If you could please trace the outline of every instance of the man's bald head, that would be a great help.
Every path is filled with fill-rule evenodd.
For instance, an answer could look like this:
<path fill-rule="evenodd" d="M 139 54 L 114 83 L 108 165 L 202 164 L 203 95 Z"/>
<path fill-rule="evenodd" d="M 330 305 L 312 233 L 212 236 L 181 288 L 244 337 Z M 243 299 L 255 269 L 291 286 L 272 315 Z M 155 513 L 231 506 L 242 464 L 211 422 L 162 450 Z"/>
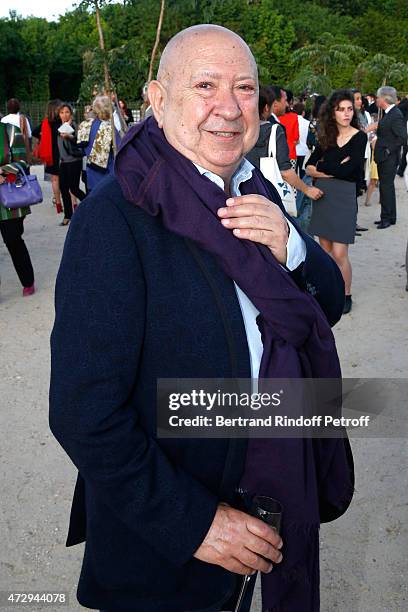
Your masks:
<path fill-rule="evenodd" d="M 255 71 L 257 72 L 256 62 L 250 49 L 246 42 L 236 33 L 224 27 L 212 24 L 202 24 L 189 27 L 177 33 L 167 44 L 162 53 L 157 74 L 157 80 L 166 85 L 174 75 L 180 72 L 181 64 L 187 60 L 191 53 L 199 54 L 200 50 L 200 46 L 209 44 L 213 36 L 219 40 L 224 38 L 226 42 L 234 48 L 240 46 L 248 55 L 249 59 L 253 65 Z"/>
<path fill-rule="evenodd" d="M 248 46 L 238 35 L 223 27 L 205 24 L 192 27 L 182 31 L 170 40 L 162 55 L 157 79 L 150 82 L 148 93 L 154 115 L 168 142 L 188 159 L 221 177 L 228 182 L 244 156 L 255 144 L 259 130 L 258 103 L 258 80 L 256 63 Z"/>

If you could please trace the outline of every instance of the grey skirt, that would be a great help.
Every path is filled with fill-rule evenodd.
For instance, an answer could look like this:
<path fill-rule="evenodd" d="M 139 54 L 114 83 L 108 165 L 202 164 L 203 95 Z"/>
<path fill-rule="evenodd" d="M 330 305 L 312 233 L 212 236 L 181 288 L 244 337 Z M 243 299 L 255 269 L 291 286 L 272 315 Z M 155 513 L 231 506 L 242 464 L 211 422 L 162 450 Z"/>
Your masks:
<path fill-rule="evenodd" d="M 312 213 L 308 233 L 331 241 L 346 244 L 353 244 L 355 240 L 355 232 L 357 220 L 357 210 L 356 183 L 334 178 L 320 178 L 315 180 L 315 186 L 322 190 L 324 194 L 320 199 L 312 202 Z"/>

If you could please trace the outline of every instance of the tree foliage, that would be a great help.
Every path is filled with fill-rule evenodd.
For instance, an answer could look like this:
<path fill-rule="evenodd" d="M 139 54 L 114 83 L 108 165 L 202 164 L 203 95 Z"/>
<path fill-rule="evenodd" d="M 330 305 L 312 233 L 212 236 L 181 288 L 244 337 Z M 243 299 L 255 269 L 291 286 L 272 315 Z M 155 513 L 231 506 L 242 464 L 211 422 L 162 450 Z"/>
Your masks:
<path fill-rule="evenodd" d="M 262 82 L 289 84 L 298 92 L 305 88 L 325 92 L 332 88 L 357 84 L 364 88 L 374 89 L 382 84 L 386 74 L 387 82 L 408 92 L 408 76 L 404 67 L 408 62 L 408 15 L 405 0 L 296 0 L 284 3 L 280 0 L 167 0 L 155 69 L 164 45 L 178 30 L 197 23 L 216 23 L 233 29 L 247 41 L 256 57 Z M 50 97 L 89 101 L 94 83 L 103 81 L 103 59 L 98 44 L 98 35 L 94 12 L 95 0 L 83 0 L 78 7 L 52 22 L 32 17 L 23 19 L 13 12 L 6 18 L 0 19 L 0 37 L 2 44 L 0 79 L 0 95 L 3 100 L 12 96 L 29 99 L 43 99 Z M 126 99 L 140 99 L 143 85 L 147 77 L 151 52 L 154 44 L 161 0 L 125 0 L 121 3 L 98 0 L 110 73 L 120 96 Z M 379 54 L 391 57 L 389 63 L 393 68 L 384 73 L 384 64 Z"/>
<path fill-rule="evenodd" d="M 408 65 L 405 63 L 396 61 L 395 58 L 389 56 L 381 53 L 378 53 L 368 60 L 360 64 L 357 68 L 355 75 L 357 80 L 363 83 L 373 81 L 383 86 L 393 84 L 397 86 L 399 85 L 408 79 Z"/>

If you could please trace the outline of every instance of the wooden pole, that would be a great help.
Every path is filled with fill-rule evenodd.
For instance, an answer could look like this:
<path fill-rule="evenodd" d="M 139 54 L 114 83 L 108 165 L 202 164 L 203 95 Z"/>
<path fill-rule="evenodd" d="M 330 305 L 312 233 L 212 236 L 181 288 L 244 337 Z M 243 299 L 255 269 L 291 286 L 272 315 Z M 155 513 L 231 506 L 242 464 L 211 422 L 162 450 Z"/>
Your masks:
<path fill-rule="evenodd" d="M 156 36 L 154 44 L 151 55 L 148 75 L 147 80 L 147 85 L 152 79 L 155 59 L 160 40 L 161 30 L 164 16 L 165 6 L 165 0 L 161 0 L 161 4 L 159 18 L 157 27 L 156 32 Z M 143 102 L 142 109 L 142 119 L 144 116 L 144 114 L 148 105 L 148 101 L 147 100 Z"/>

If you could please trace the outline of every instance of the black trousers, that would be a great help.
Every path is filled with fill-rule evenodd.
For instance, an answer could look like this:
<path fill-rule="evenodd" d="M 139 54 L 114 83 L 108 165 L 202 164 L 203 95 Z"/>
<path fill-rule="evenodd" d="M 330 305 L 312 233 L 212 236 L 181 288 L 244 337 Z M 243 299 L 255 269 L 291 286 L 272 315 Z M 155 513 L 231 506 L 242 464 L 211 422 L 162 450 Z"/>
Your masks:
<path fill-rule="evenodd" d="M 60 179 L 60 189 L 63 201 L 64 215 L 65 219 L 71 219 L 73 211 L 72 208 L 72 202 L 70 192 L 81 201 L 86 197 L 86 194 L 81 190 L 79 186 L 82 168 L 82 160 L 78 159 L 77 161 L 69 162 L 61 162 L 59 175 Z"/>
<path fill-rule="evenodd" d="M 250 612 L 251 604 L 257 575 L 255 574 L 249 581 L 243 601 L 241 605 L 240 612 Z M 241 588 L 242 582 L 242 578 L 240 577 L 237 583 L 237 586 L 233 594 L 229 600 L 223 604 L 221 610 L 231 612 L 235 610 Z M 115 612 L 112 610 L 100 610 L 100 612 Z M 215 609 L 210 612 L 219 612 L 220 610 L 219 608 Z"/>
<path fill-rule="evenodd" d="M 297 156 L 296 169 L 296 171 L 297 173 L 302 180 L 305 175 L 305 170 L 303 169 L 303 165 L 305 158 L 305 156 Z"/>
<path fill-rule="evenodd" d="M 4 242 L 10 254 L 14 266 L 20 281 L 24 287 L 31 287 L 34 282 L 34 273 L 30 257 L 25 243 L 22 237 L 24 232 L 24 218 L 17 218 L 8 220 L 0 221 L 0 231 Z"/>
<path fill-rule="evenodd" d="M 396 199 L 394 182 L 399 161 L 398 153 L 393 153 L 384 161 L 377 164 L 378 170 L 381 207 L 381 220 L 392 223 L 396 223 Z"/>

